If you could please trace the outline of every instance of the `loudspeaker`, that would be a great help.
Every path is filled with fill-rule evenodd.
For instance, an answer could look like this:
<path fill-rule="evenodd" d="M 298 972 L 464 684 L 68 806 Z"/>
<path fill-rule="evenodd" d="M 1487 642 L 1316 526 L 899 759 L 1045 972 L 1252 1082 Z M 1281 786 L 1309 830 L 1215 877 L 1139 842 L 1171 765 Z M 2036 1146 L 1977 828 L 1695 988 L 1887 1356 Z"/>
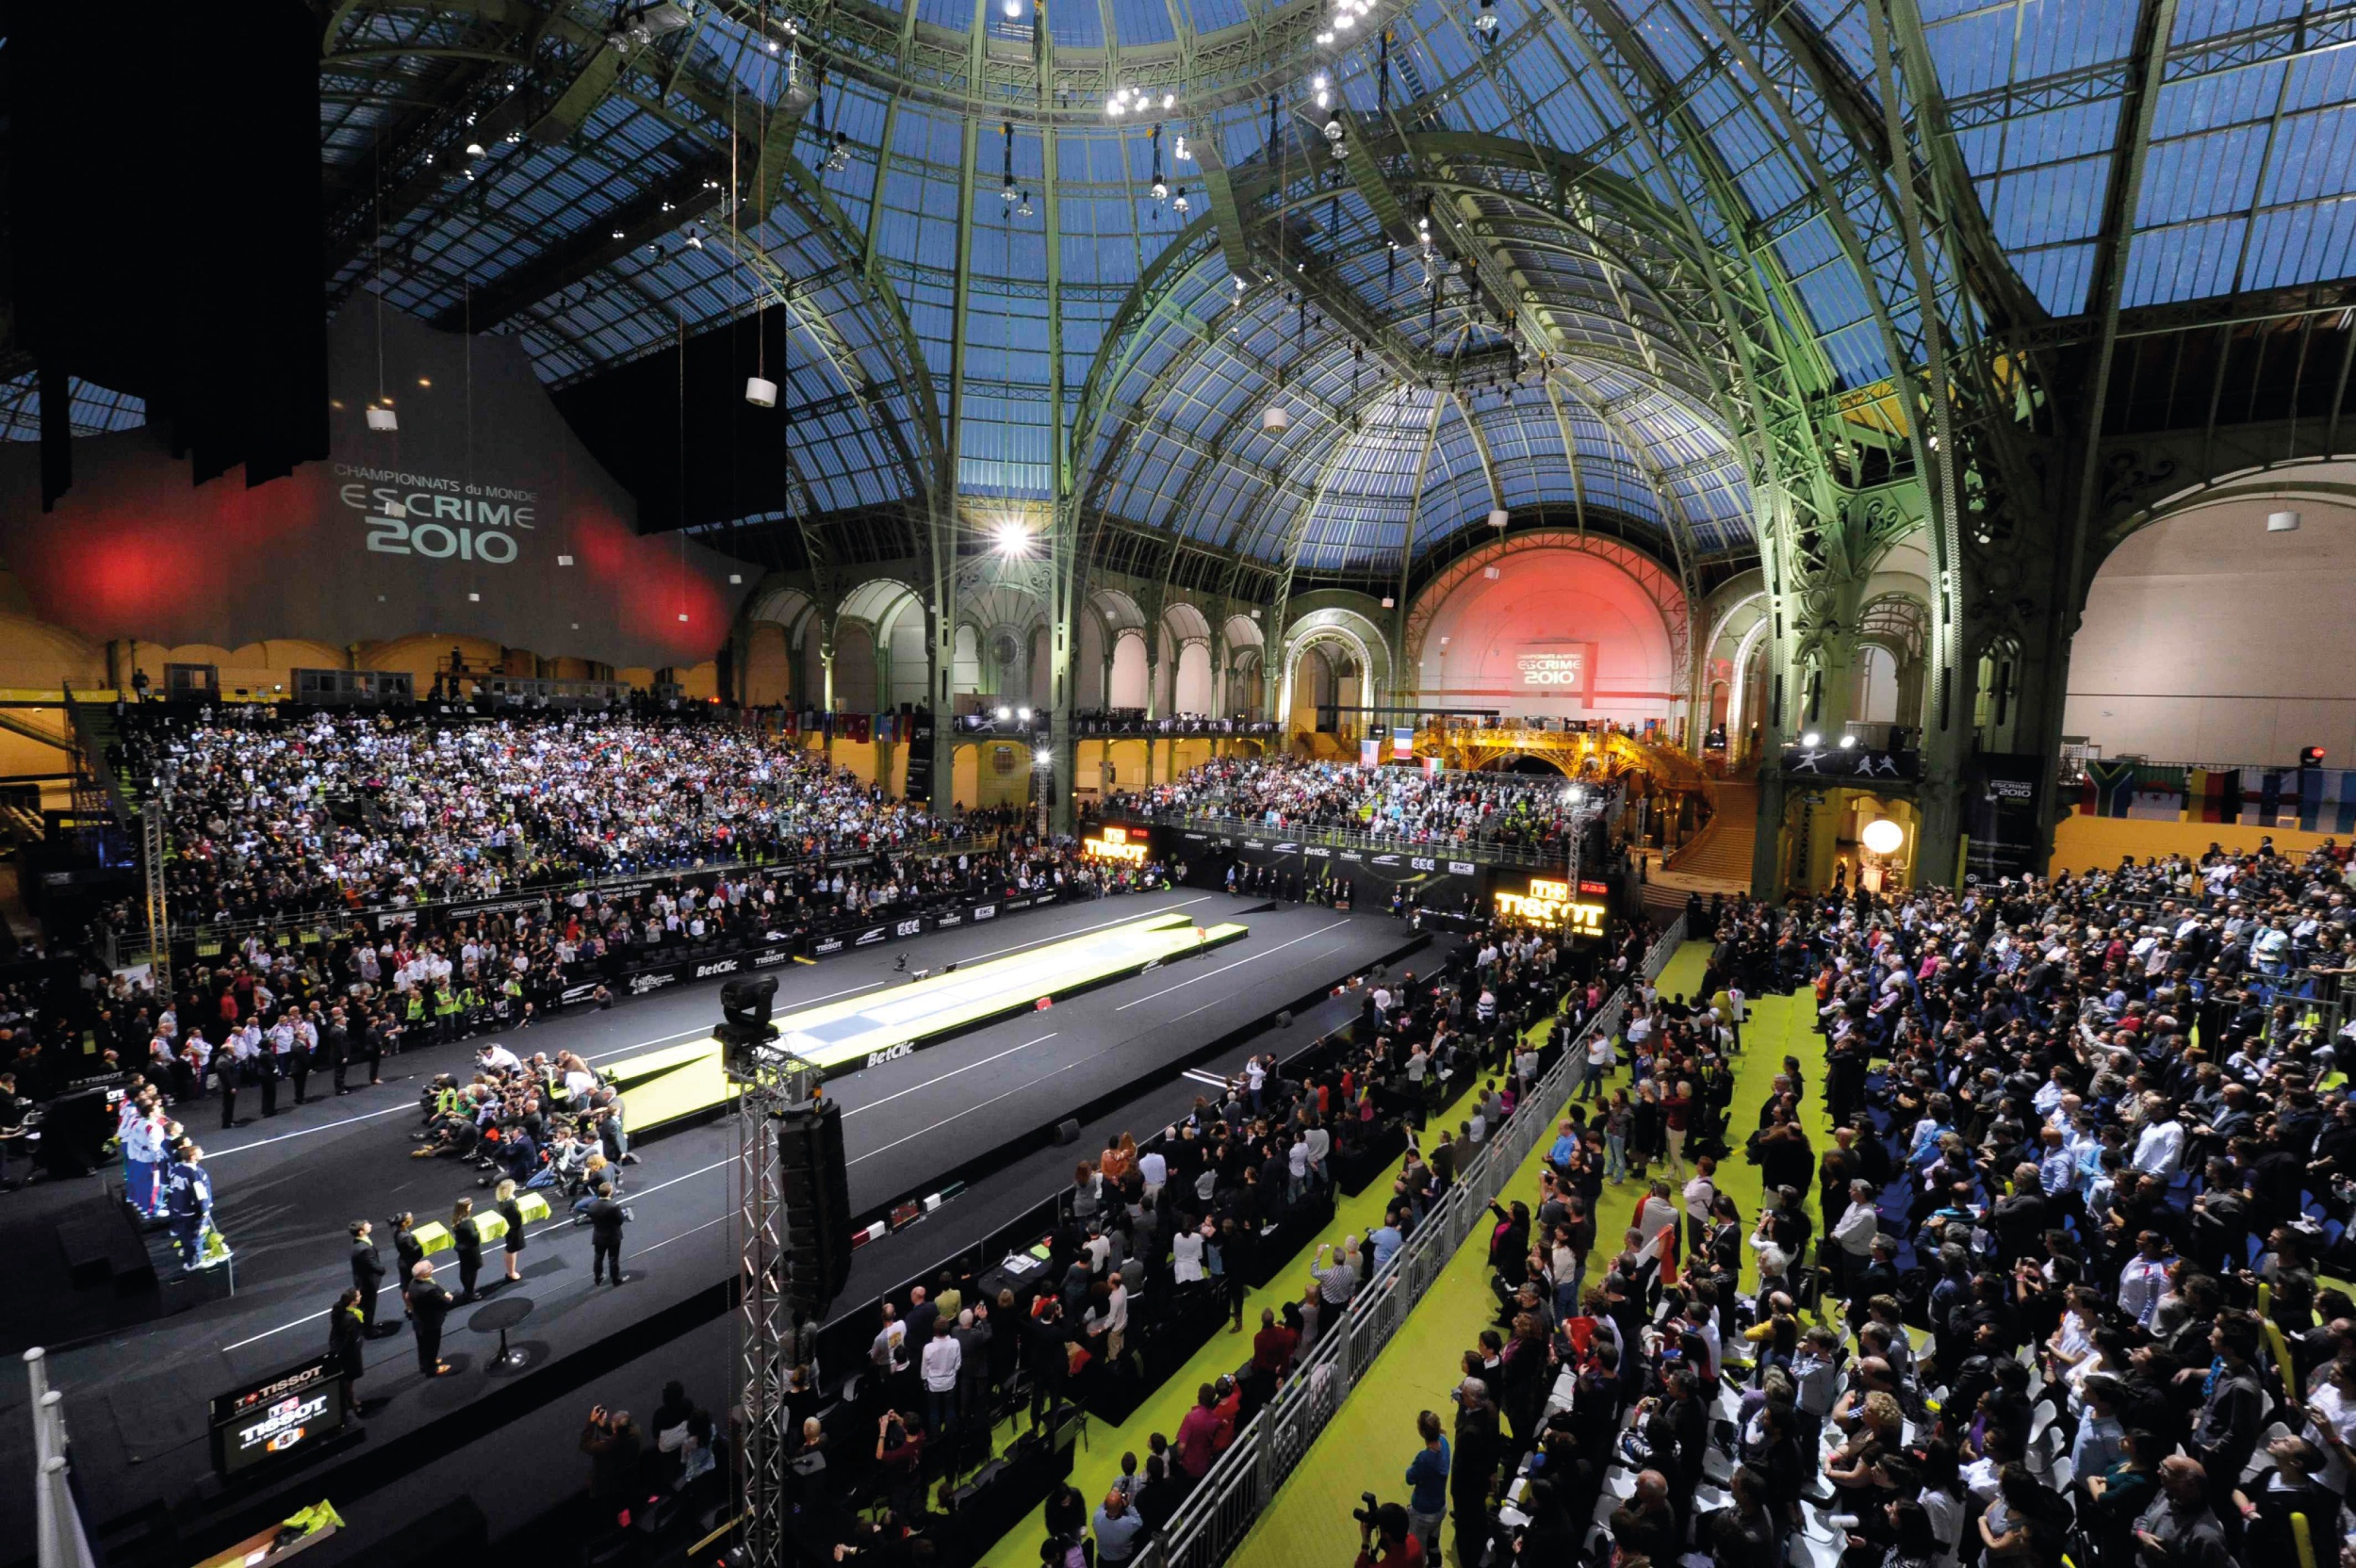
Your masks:
<path fill-rule="evenodd" d="M 1076 1142 L 1080 1134 L 1080 1124 L 1076 1119 L 1067 1119 L 1056 1124 L 1055 1136 L 1058 1144 L 1067 1145 Z"/>
<path fill-rule="evenodd" d="M 1276 1026 L 1280 1028 L 1289 1028 L 1293 1021 L 1293 1014 L 1289 1009 L 1281 1010 L 1276 1016 Z"/>
<path fill-rule="evenodd" d="M 841 1107 L 832 1100 L 819 1100 L 814 1106 L 791 1111 L 777 1119 L 777 1135 L 786 1216 L 786 1250 L 796 1319 L 824 1319 L 826 1309 L 847 1283 L 853 1247 Z"/>

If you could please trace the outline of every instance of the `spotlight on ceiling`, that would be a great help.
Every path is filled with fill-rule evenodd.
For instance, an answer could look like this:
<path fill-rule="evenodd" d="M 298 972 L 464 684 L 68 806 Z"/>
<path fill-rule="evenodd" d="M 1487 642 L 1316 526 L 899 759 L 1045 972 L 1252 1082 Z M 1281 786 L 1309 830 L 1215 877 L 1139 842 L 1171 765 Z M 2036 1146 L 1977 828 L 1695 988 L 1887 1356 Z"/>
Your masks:
<path fill-rule="evenodd" d="M 1804 733 L 1801 739 L 1801 743 L 1804 747 L 1814 748 L 1822 745 L 1822 738 L 1820 733 L 1812 730 Z"/>
<path fill-rule="evenodd" d="M 1010 720 L 1013 715 L 1010 708 L 1004 706 L 996 708 L 994 716 L 997 721 L 1003 722 Z"/>
<path fill-rule="evenodd" d="M 1287 430 L 1289 423 L 1289 414 L 1282 404 L 1270 404 L 1263 410 L 1262 422 L 1264 432 L 1269 433 L 1281 433 Z"/>
<path fill-rule="evenodd" d="M 995 548 L 1002 554 L 1011 557 L 1028 555 L 1031 542 L 1031 533 L 1027 525 L 1015 519 L 997 524 L 993 531 Z"/>
<path fill-rule="evenodd" d="M 747 376 L 744 391 L 745 400 L 753 406 L 765 409 L 774 408 L 777 404 L 778 389 L 775 382 L 761 376 Z"/>
<path fill-rule="evenodd" d="M 388 406 L 372 406 L 366 409 L 366 424 L 368 431 L 389 433 L 398 431 L 398 416 L 396 411 Z"/>
<path fill-rule="evenodd" d="M 1857 737 L 1852 733 L 1846 733 L 1841 736 L 1839 742 L 1839 745 L 1842 750 L 1853 749 L 1857 745 Z"/>
<path fill-rule="evenodd" d="M 1501 531 L 1509 526 L 1511 514 L 1507 509 L 1497 508 L 1490 511 L 1487 516 L 1488 526 Z"/>

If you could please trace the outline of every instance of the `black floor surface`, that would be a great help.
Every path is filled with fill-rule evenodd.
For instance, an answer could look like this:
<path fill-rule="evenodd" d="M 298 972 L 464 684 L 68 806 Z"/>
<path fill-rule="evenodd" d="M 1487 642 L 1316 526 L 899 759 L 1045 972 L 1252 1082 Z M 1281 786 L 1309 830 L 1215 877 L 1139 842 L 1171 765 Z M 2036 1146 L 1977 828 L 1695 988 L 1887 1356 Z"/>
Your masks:
<path fill-rule="evenodd" d="M 1306 1041 L 1236 1042 L 1181 1071 L 1212 1045 L 1403 948 L 1410 937 L 1389 917 L 1287 906 L 1244 915 L 1253 901 L 1186 890 L 1059 907 L 991 928 L 910 942 L 912 966 L 980 959 L 1171 908 L 1252 927 L 1240 942 L 984 1028 L 828 1086 L 845 1108 L 853 1207 L 862 1211 L 962 1176 L 972 1187 L 931 1218 L 861 1250 L 846 1300 L 862 1301 L 1005 1224 L 1060 1186 L 1076 1151 L 1036 1145 L 1039 1132 L 1069 1115 L 1093 1113 L 1079 1152 L 1100 1147 L 1106 1132 L 1165 1125 L 1248 1053 Z M 385 1085 L 221 1133 L 212 1102 L 190 1108 L 214 1175 L 221 1226 L 238 1254 L 237 1298 L 50 1351 L 50 1379 L 60 1387 L 93 1525 L 160 1506 L 186 1517 L 221 1507 L 205 1449 L 203 1409 L 208 1396 L 297 1360 L 322 1343 L 324 1311 L 347 1279 L 345 1224 L 405 1208 L 434 1217 L 461 1195 L 483 1197 L 470 1169 L 408 1156 L 418 1086 L 436 1071 L 465 1070 L 477 1042 L 408 1054 L 386 1065 Z M 611 1377 L 703 1323 L 733 1271 L 731 1133 L 718 1122 L 644 1143 L 625 1193 L 637 1217 L 626 1242 L 631 1282 L 599 1290 L 589 1283 L 587 1235 L 559 1222 L 536 1228 L 519 1261 L 534 1311 L 511 1339 L 534 1353 L 533 1368 L 515 1378 L 485 1375 L 494 1341 L 465 1331 L 471 1307 L 453 1313 L 443 1352 L 461 1371 L 438 1381 L 420 1378 L 407 1334 L 369 1347 L 368 1455 L 333 1462 L 349 1488 L 381 1485 L 450 1453 L 449 1415 L 484 1400 L 483 1421 L 519 1418 Z M 707 1032 L 717 1014 L 717 983 L 540 1026 L 509 1038 L 518 1051 L 570 1049 L 604 1061 Z M 0 1200 L 0 1256 L 56 1251 L 49 1233 L 67 1205 L 88 1201 L 93 1182 L 36 1188 Z M 780 974 L 780 1011 L 893 982 L 892 952 L 878 950 Z M 25 1381 L 0 1380 L 0 1465 L 30 1471 Z M 0 1494 L 0 1539 L 31 1540 L 25 1498 Z M 695 1396 L 725 1406 L 726 1364 Z M 445 1253 L 442 1282 L 458 1282 Z M 712 1338 L 695 1331 L 679 1350 Z M 575 1484 L 568 1465 L 550 1483 Z"/>

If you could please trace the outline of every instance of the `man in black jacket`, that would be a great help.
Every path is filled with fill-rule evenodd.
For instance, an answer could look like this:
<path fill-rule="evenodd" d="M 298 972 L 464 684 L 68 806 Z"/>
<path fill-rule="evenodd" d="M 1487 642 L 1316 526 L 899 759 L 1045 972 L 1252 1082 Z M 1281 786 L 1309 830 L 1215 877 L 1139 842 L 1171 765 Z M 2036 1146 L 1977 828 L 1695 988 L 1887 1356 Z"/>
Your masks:
<path fill-rule="evenodd" d="M 1060 1400 L 1069 1376 L 1069 1348 L 1073 1335 L 1063 1318 L 1060 1299 L 1048 1297 L 1029 1325 L 1024 1344 L 1026 1362 L 1032 1383 L 1032 1419 L 1036 1426 L 1043 1412 L 1054 1411 Z"/>
<path fill-rule="evenodd" d="M 328 1023 L 321 1035 L 319 1066 L 332 1071 L 334 1092 L 340 1097 L 351 1092 L 346 1085 L 345 1076 L 352 1047 L 351 1031 L 343 1010 L 337 1007 L 331 1011 Z"/>
<path fill-rule="evenodd" d="M 359 1292 L 364 1335 L 375 1338 L 378 1294 L 385 1272 L 385 1266 L 372 1239 L 372 1224 L 364 1219 L 352 1222 L 349 1229 L 353 1242 L 350 1262 L 353 1287 Z"/>
<path fill-rule="evenodd" d="M 593 1283 L 602 1283 L 609 1263 L 615 1285 L 626 1282 L 628 1277 L 622 1270 L 619 1257 L 623 1227 L 628 1217 L 624 1207 L 614 1200 L 611 1182 L 599 1183 L 596 1197 L 582 1211 L 592 1229 L 593 1257 Z"/>
<path fill-rule="evenodd" d="M 453 1369 L 438 1356 L 444 1321 L 454 1302 L 450 1293 L 435 1282 L 432 1263 L 420 1260 L 413 1268 L 408 1297 L 412 1320 L 416 1330 L 420 1371 L 430 1378 L 448 1374 Z"/>

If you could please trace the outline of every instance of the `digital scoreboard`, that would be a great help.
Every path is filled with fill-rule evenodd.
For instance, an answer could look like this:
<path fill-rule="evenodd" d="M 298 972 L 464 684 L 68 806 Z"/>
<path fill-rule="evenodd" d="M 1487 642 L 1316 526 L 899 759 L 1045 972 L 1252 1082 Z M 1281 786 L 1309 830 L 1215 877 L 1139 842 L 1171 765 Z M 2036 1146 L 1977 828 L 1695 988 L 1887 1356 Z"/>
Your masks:
<path fill-rule="evenodd" d="M 339 1376 L 335 1359 L 323 1353 L 281 1370 L 266 1380 L 214 1397 L 210 1402 L 211 1448 L 215 1471 L 226 1479 L 264 1463 L 315 1447 L 346 1427 Z"/>
<path fill-rule="evenodd" d="M 1498 890 L 1494 895 L 1498 916 L 1545 930 L 1560 931 L 1575 937 L 1602 938 L 1607 930 L 1609 884 L 1582 878 L 1576 889 L 1566 881 L 1532 877 L 1524 892 Z"/>
<path fill-rule="evenodd" d="M 1141 832 L 1134 835 L 1132 829 L 1120 825 L 1106 825 L 1099 839 L 1082 840 L 1080 847 L 1083 858 L 1141 867 L 1149 858 L 1150 844 Z"/>

